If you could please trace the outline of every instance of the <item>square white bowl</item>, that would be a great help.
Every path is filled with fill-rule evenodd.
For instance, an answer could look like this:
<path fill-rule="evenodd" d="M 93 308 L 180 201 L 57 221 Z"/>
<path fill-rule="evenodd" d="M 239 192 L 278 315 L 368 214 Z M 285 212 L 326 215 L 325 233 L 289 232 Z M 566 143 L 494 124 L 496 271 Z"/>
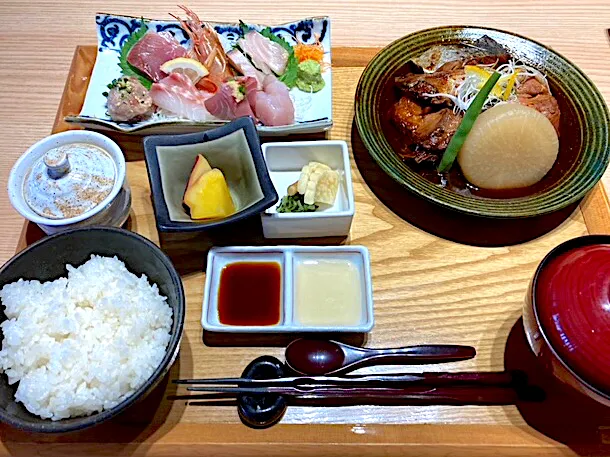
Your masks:
<path fill-rule="evenodd" d="M 316 332 L 342 332 L 367 333 L 374 327 L 374 315 L 369 252 L 365 246 L 325 246 L 321 247 L 291 246 L 257 246 L 255 247 L 228 247 L 212 248 L 208 254 L 201 323 L 205 330 L 215 332 L 250 333 L 293 333 Z M 335 326 L 316 326 L 300 324 L 295 317 L 294 282 L 295 284 L 294 265 L 297 261 L 316 259 L 343 259 L 347 259 L 358 267 L 361 286 L 362 306 L 360 320 L 357 325 Z M 280 264 L 282 278 L 280 320 L 278 324 L 267 326 L 241 326 L 222 324 L 218 317 L 218 292 L 222 270 L 226 265 L 236 262 L 268 262 L 269 260 Z"/>
<path fill-rule="evenodd" d="M 340 173 L 339 190 L 334 205 L 314 212 L 300 213 L 277 213 L 277 204 L 265 210 L 261 215 L 264 238 L 301 238 L 335 236 L 348 236 L 355 211 L 355 207 L 348 146 L 345 141 L 332 141 L 277 142 L 262 144 L 262 149 L 271 180 L 280 199 L 286 195 L 287 187 L 298 180 L 302 167 L 313 161 L 323 163 Z"/>

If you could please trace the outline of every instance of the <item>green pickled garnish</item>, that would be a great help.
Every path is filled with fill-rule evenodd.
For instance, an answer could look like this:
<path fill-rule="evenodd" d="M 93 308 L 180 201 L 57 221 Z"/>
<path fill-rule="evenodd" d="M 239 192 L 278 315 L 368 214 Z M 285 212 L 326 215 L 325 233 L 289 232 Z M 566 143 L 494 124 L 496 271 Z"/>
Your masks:
<path fill-rule="evenodd" d="M 319 207 L 314 204 L 304 204 L 304 195 L 297 193 L 291 196 L 287 195 L 283 197 L 280 203 L 277 208 L 277 213 L 289 213 L 310 212 L 314 212 Z"/>

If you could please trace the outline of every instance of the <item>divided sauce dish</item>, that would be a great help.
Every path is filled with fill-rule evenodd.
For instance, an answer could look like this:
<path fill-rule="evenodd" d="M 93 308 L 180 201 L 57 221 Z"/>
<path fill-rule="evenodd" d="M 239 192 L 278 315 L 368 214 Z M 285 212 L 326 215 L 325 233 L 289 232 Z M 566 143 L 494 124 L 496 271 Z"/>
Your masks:
<path fill-rule="evenodd" d="M 212 248 L 208 255 L 201 324 L 205 330 L 216 332 L 255 333 L 343 332 L 353 332 L 362 333 L 370 331 L 374 324 L 370 261 L 368 250 L 362 246 L 316 247 L 290 246 L 270 246 L 266 247 L 238 247 Z M 279 272 L 275 286 L 276 320 L 262 325 L 258 321 L 236 323 L 222 317 L 227 315 L 223 309 L 233 306 L 248 310 L 267 305 L 262 299 L 269 292 L 253 285 L 251 290 L 242 290 L 229 282 L 225 278 L 232 266 L 257 266 L 268 268 L 269 264 L 275 265 Z M 257 284 L 265 282 L 262 278 Z"/>

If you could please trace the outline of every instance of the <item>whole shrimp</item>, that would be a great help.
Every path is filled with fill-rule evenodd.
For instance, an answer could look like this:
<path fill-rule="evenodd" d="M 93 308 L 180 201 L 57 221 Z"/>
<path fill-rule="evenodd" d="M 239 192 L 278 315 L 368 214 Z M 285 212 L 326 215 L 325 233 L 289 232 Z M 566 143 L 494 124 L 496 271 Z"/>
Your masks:
<path fill-rule="evenodd" d="M 209 71 L 209 75 L 201 80 L 197 85 L 204 84 L 203 88 L 213 92 L 225 81 L 235 76 L 235 72 L 229 63 L 228 58 L 224 50 L 217 33 L 211 25 L 200 20 L 194 12 L 184 5 L 178 5 L 187 14 L 187 19 L 184 20 L 177 16 L 170 13 L 170 15 L 180 22 L 182 27 L 189 36 L 193 46 L 192 51 L 194 55 Z M 205 83 L 211 83 L 216 87 L 212 88 Z"/>

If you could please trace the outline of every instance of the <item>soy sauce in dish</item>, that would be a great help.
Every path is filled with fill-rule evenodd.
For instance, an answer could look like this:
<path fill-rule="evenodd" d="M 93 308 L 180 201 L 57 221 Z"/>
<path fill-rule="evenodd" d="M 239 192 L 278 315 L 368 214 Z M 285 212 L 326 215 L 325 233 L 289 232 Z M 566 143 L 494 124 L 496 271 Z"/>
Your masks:
<path fill-rule="evenodd" d="M 481 198 L 506 199 L 524 197 L 542 192 L 554 186 L 569 174 L 570 170 L 578 165 L 578 156 L 581 149 L 581 129 L 576 113 L 574 103 L 568 99 L 561 85 L 552 79 L 552 75 L 547 75 L 551 91 L 558 102 L 561 114 L 560 123 L 559 151 L 557 159 L 552 168 L 542 180 L 530 186 L 520 188 L 496 190 L 478 188 L 467 181 L 456 162 L 448 172 L 439 173 L 429 164 L 417 164 L 412 160 L 405 160 L 406 164 L 415 172 L 428 181 L 459 194 L 470 197 Z M 381 84 L 381 88 L 378 105 L 381 129 L 388 142 L 397 155 L 401 156 L 401 152 L 405 147 L 405 135 L 396 127 L 391 118 L 394 104 L 399 99 L 400 94 L 395 87 L 395 77 L 410 73 L 412 66 L 406 64 L 388 75 Z"/>
<path fill-rule="evenodd" d="M 282 287 L 281 280 L 281 266 L 276 262 L 237 262 L 226 265 L 221 271 L 218 295 L 218 315 L 220 324 L 240 326 L 268 326 L 278 324 L 280 320 L 281 292 Z"/>

